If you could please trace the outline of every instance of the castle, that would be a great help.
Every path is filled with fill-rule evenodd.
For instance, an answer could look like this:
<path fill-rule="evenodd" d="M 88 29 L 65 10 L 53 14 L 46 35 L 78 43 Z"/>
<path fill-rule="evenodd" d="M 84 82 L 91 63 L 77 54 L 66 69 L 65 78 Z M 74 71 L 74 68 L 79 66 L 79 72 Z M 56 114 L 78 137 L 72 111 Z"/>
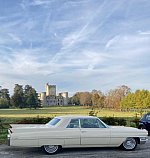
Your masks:
<path fill-rule="evenodd" d="M 41 105 L 44 106 L 57 106 L 61 105 L 60 106 L 64 105 L 68 105 L 68 92 L 62 92 L 58 94 L 58 97 L 56 94 L 56 85 L 49 85 L 47 82 L 46 87 L 46 92 L 39 93 L 39 95 L 38 95 L 41 102 Z"/>

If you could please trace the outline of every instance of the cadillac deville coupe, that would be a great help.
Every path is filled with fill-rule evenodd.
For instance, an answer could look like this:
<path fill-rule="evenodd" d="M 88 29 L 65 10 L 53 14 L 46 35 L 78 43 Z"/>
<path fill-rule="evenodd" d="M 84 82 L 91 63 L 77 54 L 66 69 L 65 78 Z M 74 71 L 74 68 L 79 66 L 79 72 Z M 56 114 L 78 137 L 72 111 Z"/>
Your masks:
<path fill-rule="evenodd" d="M 148 139 L 148 133 L 144 128 L 143 130 L 130 127 L 118 126 L 109 126 L 107 125 L 97 117 L 87 116 L 60 116 L 52 119 L 51 121 L 44 125 L 30 125 L 32 124 L 24 125 L 11 125 L 11 128 L 8 129 L 8 142 L 10 146 L 29 147 L 42 147 L 47 154 L 53 154 L 58 152 L 62 148 L 88 147 L 121 147 L 125 150 L 134 150 L 138 144 L 145 144 Z"/>

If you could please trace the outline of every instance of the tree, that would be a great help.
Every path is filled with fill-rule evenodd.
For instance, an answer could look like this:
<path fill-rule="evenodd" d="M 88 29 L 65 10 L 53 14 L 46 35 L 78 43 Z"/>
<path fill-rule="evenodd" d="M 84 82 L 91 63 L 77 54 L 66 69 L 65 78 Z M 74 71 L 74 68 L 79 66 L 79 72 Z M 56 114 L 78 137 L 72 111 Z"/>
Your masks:
<path fill-rule="evenodd" d="M 123 98 L 128 94 L 130 93 L 130 88 L 124 85 L 121 86 L 115 89 L 110 90 L 107 94 L 106 97 L 105 104 L 106 102 L 106 107 L 110 108 L 119 109 L 120 109 L 120 103 Z"/>
<path fill-rule="evenodd" d="M 1 89 L 0 92 L 0 98 L 4 98 L 5 99 L 10 100 L 9 90 L 7 89 Z"/>
<path fill-rule="evenodd" d="M 150 108 L 150 92 L 147 90 L 137 90 L 133 93 L 129 93 L 126 97 L 122 99 L 121 104 L 121 108 L 124 109 L 129 109 L 133 108 L 137 109 Z"/>
<path fill-rule="evenodd" d="M 38 96 L 35 89 L 28 85 L 26 85 L 24 89 L 24 93 L 25 105 L 27 105 L 27 107 L 34 108 L 36 109 L 39 105 Z"/>
<path fill-rule="evenodd" d="M 24 99 L 23 86 L 18 84 L 15 84 L 14 93 L 12 97 L 11 96 L 11 101 L 12 105 L 16 107 L 23 108 L 25 106 Z"/>
<path fill-rule="evenodd" d="M 75 93 L 70 99 L 72 104 L 75 105 L 80 105 L 80 103 L 79 92 Z"/>
<path fill-rule="evenodd" d="M 100 91 L 94 90 L 92 90 L 92 105 L 97 107 L 102 108 L 104 107 L 105 95 L 99 90 Z"/>
<path fill-rule="evenodd" d="M 9 90 L 7 89 L 2 89 L 0 86 L 0 107 L 3 108 L 8 108 L 10 105 L 10 99 Z"/>
<path fill-rule="evenodd" d="M 80 92 L 79 96 L 79 100 L 81 105 L 85 105 L 90 106 L 92 104 L 91 95 L 89 92 Z"/>
<path fill-rule="evenodd" d="M 98 93 L 94 93 L 93 95 L 92 93 L 92 105 L 94 106 L 98 106 L 99 99 L 100 97 Z"/>
<path fill-rule="evenodd" d="M 9 108 L 10 104 L 8 100 L 3 98 L 0 98 L 0 108 Z"/>

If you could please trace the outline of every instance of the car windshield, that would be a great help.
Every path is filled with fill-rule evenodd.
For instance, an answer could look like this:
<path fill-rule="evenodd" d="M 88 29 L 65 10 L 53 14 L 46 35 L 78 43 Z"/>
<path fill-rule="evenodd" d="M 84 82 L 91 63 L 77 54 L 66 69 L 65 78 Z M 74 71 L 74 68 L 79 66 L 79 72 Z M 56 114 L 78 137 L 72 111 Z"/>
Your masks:
<path fill-rule="evenodd" d="M 49 121 L 46 125 L 54 126 L 62 119 L 57 118 L 53 118 L 53 119 Z"/>

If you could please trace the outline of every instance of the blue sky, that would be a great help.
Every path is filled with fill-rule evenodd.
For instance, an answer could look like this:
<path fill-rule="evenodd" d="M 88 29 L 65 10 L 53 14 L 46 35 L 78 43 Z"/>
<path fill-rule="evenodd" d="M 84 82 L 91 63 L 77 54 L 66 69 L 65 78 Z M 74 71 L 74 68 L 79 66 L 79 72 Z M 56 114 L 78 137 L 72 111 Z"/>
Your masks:
<path fill-rule="evenodd" d="M 93 88 L 105 92 L 118 86 L 123 85 L 129 86 L 132 90 L 141 89 L 146 89 L 150 90 L 150 4 L 150 0 L 62 0 L 0 0 L 0 85 L 4 88 L 9 88 L 11 93 L 16 83 L 24 85 L 28 84 L 33 86 L 38 92 L 45 91 L 45 85 L 48 81 L 51 84 L 56 84 L 58 91 L 67 91 L 71 94 L 73 94 L 77 91 L 91 91 Z"/>

